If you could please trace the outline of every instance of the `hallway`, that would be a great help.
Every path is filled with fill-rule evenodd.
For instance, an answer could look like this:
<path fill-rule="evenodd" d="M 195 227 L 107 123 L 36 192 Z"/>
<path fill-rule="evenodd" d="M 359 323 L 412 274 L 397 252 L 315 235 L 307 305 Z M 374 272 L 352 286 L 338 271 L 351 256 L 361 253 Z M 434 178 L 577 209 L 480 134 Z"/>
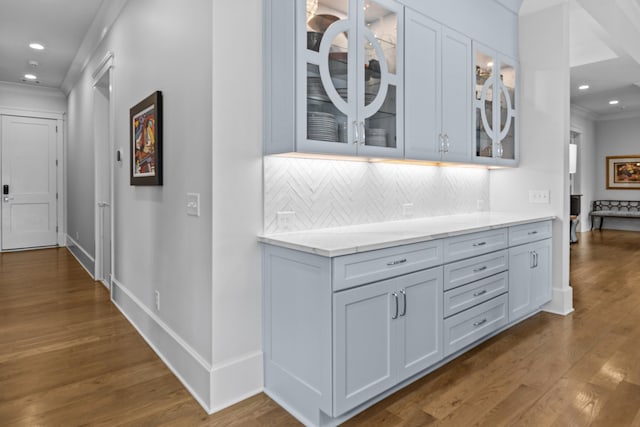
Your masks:
<path fill-rule="evenodd" d="M 637 268 L 640 233 L 608 231 L 584 233 L 571 249 L 572 279 L 576 312 L 566 317 L 543 313 L 517 325 L 352 419 L 346 424 L 367 426 L 442 425 L 522 425 L 541 426 L 590 425 L 613 426 L 640 425 L 640 309 L 640 273 Z M 113 305 L 105 288 L 93 282 L 65 248 L 60 249 L 0 254 L 0 419 L 3 426 L 149 425 L 156 426 L 294 425 L 298 424 L 263 393 L 209 417 Z"/>

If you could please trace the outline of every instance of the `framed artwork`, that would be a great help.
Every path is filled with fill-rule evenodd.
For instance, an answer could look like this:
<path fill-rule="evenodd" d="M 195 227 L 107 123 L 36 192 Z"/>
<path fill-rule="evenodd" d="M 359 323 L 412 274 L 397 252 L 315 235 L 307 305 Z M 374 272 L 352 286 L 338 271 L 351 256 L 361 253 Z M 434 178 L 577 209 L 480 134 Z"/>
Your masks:
<path fill-rule="evenodd" d="M 640 189 L 640 155 L 628 155 L 624 156 L 606 156 L 607 184 L 607 189 Z"/>
<path fill-rule="evenodd" d="M 130 134 L 131 156 L 130 185 L 162 185 L 162 95 L 160 91 L 156 91 L 130 109 Z"/>

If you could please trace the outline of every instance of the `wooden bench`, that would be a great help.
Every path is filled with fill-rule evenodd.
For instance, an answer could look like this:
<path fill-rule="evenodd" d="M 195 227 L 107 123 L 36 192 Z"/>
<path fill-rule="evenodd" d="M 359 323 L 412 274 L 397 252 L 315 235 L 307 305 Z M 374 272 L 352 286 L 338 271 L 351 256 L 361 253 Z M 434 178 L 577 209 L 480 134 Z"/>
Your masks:
<path fill-rule="evenodd" d="M 591 229 L 593 229 L 595 216 L 600 218 L 599 230 L 603 229 L 602 228 L 604 217 L 629 218 L 633 218 L 640 219 L 640 201 L 605 200 L 594 200 L 592 210 L 590 213 L 591 221 Z"/>

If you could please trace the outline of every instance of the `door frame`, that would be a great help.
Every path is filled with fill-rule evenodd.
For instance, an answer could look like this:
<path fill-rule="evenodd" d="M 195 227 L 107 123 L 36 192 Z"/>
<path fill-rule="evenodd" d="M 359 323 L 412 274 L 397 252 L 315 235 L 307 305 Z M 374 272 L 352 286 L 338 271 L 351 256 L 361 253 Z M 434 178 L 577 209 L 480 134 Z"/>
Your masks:
<path fill-rule="evenodd" d="M 56 158 L 57 162 L 56 179 L 56 190 L 58 195 L 56 208 L 57 216 L 57 245 L 61 247 L 66 245 L 66 201 L 65 197 L 66 193 L 66 180 L 65 153 L 66 145 L 64 144 L 65 136 L 66 113 L 5 107 L 0 106 L 0 116 L 11 116 L 55 120 L 57 129 L 56 136 Z M 2 231 L 0 228 L 0 240 Z M 0 205 L 0 213 L 2 208 Z M 0 246 L 0 252 L 2 251 Z"/>
<path fill-rule="evenodd" d="M 108 167 L 110 172 L 108 178 L 98 173 L 99 169 L 98 164 L 101 160 L 98 155 L 98 140 L 94 137 L 94 235 L 94 279 L 99 281 L 111 291 L 111 286 L 114 269 L 114 196 L 114 154 L 115 140 L 114 136 L 115 130 L 115 106 L 113 100 L 113 80 L 114 54 L 109 50 L 97 66 L 92 75 L 92 86 L 94 93 L 102 80 L 106 75 L 109 80 L 109 86 L 108 90 L 109 98 L 108 106 L 109 122 L 107 125 L 108 135 L 107 139 L 109 156 Z M 109 201 L 111 214 L 109 215 L 110 237 L 110 273 L 108 278 L 104 279 L 103 254 L 103 246 L 100 239 L 101 231 L 101 212 L 98 206 L 98 196 L 99 190 L 109 179 Z"/>

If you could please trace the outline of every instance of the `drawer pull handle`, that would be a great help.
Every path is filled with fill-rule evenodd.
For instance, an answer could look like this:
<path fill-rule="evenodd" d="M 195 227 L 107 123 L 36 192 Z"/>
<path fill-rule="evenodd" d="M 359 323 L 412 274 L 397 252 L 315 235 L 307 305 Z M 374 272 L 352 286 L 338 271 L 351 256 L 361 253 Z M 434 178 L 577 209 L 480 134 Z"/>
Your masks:
<path fill-rule="evenodd" d="M 403 298 L 403 310 L 401 314 L 400 312 L 400 317 L 404 317 L 406 315 L 407 311 L 407 296 L 405 291 L 404 289 L 399 292 L 402 294 Z"/>
<path fill-rule="evenodd" d="M 479 247 L 483 246 L 487 244 L 487 242 L 482 241 L 484 242 L 474 243 L 473 246 L 475 247 Z"/>
<path fill-rule="evenodd" d="M 394 297 L 395 301 L 395 315 L 391 317 L 393 318 L 391 319 L 396 319 L 398 318 L 399 310 L 399 305 L 398 296 L 397 292 L 393 292 L 392 295 Z"/>
<path fill-rule="evenodd" d="M 477 273 L 483 271 L 487 269 L 487 266 L 484 266 L 477 268 L 472 271 L 475 273 Z"/>
<path fill-rule="evenodd" d="M 487 322 L 487 319 L 485 318 L 480 321 L 473 323 L 473 326 L 476 327 L 480 326 Z"/>
<path fill-rule="evenodd" d="M 534 235 L 538 233 L 538 231 L 532 231 L 527 233 L 529 234 L 527 235 Z"/>
<path fill-rule="evenodd" d="M 473 294 L 474 297 L 477 297 L 483 295 L 487 293 L 487 292 L 486 288 L 485 290 L 480 291 Z"/>
<path fill-rule="evenodd" d="M 407 262 L 407 260 L 406 258 L 402 258 L 404 259 L 397 260 L 390 262 L 387 263 L 387 266 L 394 266 L 402 264 Z"/>

